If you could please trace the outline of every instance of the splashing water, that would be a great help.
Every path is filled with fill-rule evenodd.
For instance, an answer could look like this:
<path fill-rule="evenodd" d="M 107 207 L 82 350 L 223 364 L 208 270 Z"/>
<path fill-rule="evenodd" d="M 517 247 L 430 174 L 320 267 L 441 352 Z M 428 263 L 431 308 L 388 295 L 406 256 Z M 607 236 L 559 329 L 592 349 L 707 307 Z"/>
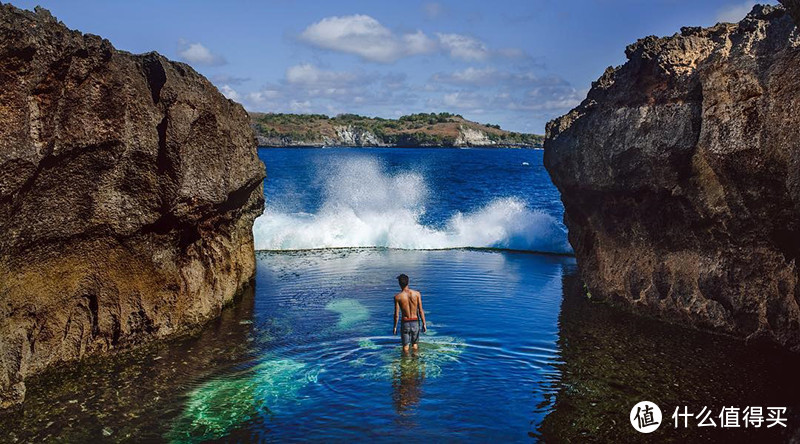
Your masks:
<path fill-rule="evenodd" d="M 421 221 L 430 192 L 421 173 L 409 172 L 389 175 L 378 160 L 367 158 L 354 158 L 331 166 L 331 173 L 325 176 L 323 203 L 316 214 L 300 212 L 284 212 L 269 206 L 253 226 L 256 250 L 290 250 L 332 248 L 378 247 L 404 249 L 494 248 L 557 253 L 571 253 L 565 231 L 555 218 L 541 211 L 529 209 L 523 200 L 517 197 L 497 198 L 472 213 L 456 212 L 439 228 L 424 225 Z"/>

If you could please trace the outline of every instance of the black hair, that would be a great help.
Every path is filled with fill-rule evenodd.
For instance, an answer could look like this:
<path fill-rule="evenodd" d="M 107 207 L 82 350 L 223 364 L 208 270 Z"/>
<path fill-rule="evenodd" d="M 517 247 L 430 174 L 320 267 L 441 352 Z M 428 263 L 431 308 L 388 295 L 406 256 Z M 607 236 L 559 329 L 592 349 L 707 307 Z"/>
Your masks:
<path fill-rule="evenodd" d="M 401 288 L 401 289 L 405 289 L 408 285 L 409 281 L 409 277 L 405 274 L 399 274 L 401 275 L 397 276 L 398 282 Z"/>

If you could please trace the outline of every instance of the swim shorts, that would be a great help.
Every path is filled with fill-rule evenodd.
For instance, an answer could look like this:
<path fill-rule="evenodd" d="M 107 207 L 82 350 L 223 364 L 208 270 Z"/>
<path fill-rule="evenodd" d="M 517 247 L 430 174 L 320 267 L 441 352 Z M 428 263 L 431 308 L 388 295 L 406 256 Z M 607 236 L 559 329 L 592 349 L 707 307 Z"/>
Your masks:
<path fill-rule="evenodd" d="M 415 344 L 419 341 L 420 328 L 420 324 L 418 320 L 411 321 L 403 321 L 401 327 L 401 331 L 402 345 L 406 346 L 410 344 Z"/>

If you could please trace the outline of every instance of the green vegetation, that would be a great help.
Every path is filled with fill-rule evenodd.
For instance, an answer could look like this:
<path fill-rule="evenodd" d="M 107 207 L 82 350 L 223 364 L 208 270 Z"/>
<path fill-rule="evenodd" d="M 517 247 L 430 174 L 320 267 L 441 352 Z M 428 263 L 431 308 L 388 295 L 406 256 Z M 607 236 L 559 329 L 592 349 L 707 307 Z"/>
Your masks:
<path fill-rule="evenodd" d="M 397 119 L 387 119 L 376 117 L 368 117 L 355 114 L 340 114 L 334 117 L 318 114 L 250 113 L 252 124 L 259 137 L 259 143 L 263 146 L 313 146 L 353 144 L 342 140 L 341 134 L 344 128 L 362 138 L 354 144 L 360 146 L 374 144 L 376 139 L 379 145 L 408 147 L 429 146 L 450 146 L 465 145 L 462 131 L 469 129 L 482 132 L 489 142 L 476 144 L 488 146 L 541 147 L 543 140 L 542 135 L 519 133 L 502 130 L 498 124 L 481 124 L 467 120 L 459 114 L 443 113 L 418 113 L 403 116 Z"/>

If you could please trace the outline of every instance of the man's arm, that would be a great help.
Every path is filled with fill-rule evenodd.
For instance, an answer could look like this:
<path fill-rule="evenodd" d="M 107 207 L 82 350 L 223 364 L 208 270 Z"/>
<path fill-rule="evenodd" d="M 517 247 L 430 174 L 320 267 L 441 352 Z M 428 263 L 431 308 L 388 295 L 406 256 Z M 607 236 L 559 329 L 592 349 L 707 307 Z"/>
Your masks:
<path fill-rule="evenodd" d="M 426 332 L 427 328 L 426 327 L 426 323 L 425 316 L 422 303 L 421 293 L 417 292 L 418 298 L 418 305 L 419 315 L 421 319 L 422 323 L 422 332 Z"/>
<path fill-rule="evenodd" d="M 394 302 L 395 302 L 394 306 L 393 325 L 393 335 L 397 334 L 398 312 L 399 314 L 399 303 L 396 297 L 395 296 Z"/>

